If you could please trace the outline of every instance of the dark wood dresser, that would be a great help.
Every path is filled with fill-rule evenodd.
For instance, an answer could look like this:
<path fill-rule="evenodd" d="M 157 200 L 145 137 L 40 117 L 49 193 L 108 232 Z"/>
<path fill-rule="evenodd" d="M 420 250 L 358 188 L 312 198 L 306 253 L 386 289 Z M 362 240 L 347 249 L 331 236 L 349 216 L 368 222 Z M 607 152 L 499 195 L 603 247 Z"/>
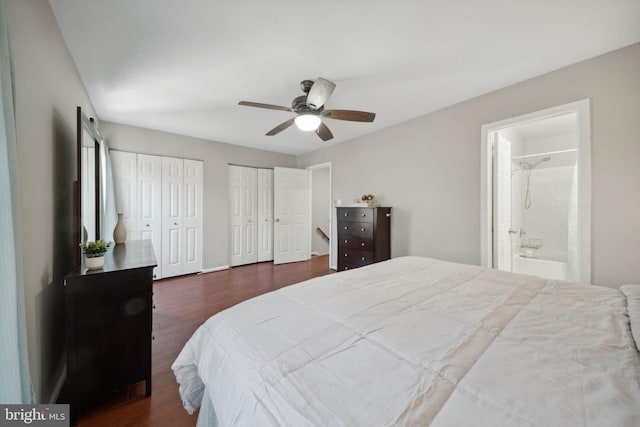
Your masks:
<path fill-rule="evenodd" d="M 73 422 L 78 409 L 106 394 L 125 386 L 144 380 L 146 384 L 146 395 L 151 396 L 152 287 L 153 269 L 157 264 L 151 240 L 139 240 L 117 245 L 105 254 L 105 264 L 103 269 L 88 271 L 84 265 L 75 269 L 65 277 L 66 309 L 66 333 L 67 367 L 66 398 L 71 405 Z"/>
<path fill-rule="evenodd" d="M 390 259 L 390 233 L 391 207 L 337 207 L 338 254 L 337 261 L 339 271 L 351 269 Z"/>

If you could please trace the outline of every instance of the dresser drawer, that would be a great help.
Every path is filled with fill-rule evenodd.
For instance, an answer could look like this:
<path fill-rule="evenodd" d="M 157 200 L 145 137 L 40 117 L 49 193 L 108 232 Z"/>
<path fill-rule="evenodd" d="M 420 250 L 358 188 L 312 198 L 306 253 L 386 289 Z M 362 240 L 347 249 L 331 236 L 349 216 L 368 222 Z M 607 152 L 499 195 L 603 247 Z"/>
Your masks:
<path fill-rule="evenodd" d="M 373 232 L 374 228 L 372 223 L 362 222 L 339 222 L 338 227 L 338 233 L 339 241 L 349 237 L 373 238 Z"/>
<path fill-rule="evenodd" d="M 372 263 L 374 259 L 373 253 L 372 251 L 351 249 L 343 248 L 338 254 L 339 259 L 345 262 L 360 265 L 364 265 Z"/>
<path fill-rule="evenodd" d="M 354 221 L 365 222 L 373 221 L 374 217 L 374 208 L 339 208 L 337 218 L 338 222 L 344 221 L 348 221 L 350 222 Z"/>
<path fill-rule="evenodd" d="M 338 267 L 337 271 L 342 271 L 355 269 L 368 265 L 373 264 L 373 261 L 347 262 L 349 261 L 340 260 L 339 258 L 338 263 Z"/>
<path fill-rule="evenodd" d="M 345 248 L 365 250 L 373 250 L 374 247 L 372 238 L 349 234 L 342 234 L 340 239 L 338 243 L 341 248 Z"/>

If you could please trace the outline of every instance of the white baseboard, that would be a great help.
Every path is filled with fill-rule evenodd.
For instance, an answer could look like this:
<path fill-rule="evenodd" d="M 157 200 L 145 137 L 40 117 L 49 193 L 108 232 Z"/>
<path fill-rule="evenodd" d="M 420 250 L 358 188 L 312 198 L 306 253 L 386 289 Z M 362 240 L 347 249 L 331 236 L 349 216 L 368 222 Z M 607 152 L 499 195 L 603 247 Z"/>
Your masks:
<path fill-rule="evenodd" d="M 204 269 L 202 271 L 203 275 L 205 273 L 209 273 L 219 271 L 226 270 L 230 268 L 228 265 L 224 265 L 226 266 L 221 266 L 212 268 Z"/>
<path fill-rule="evenodd" d="M 310 253 L 310 256 L 318 256 L 320 255 L 319 252 L 315 251 L 314 251 Z"/>

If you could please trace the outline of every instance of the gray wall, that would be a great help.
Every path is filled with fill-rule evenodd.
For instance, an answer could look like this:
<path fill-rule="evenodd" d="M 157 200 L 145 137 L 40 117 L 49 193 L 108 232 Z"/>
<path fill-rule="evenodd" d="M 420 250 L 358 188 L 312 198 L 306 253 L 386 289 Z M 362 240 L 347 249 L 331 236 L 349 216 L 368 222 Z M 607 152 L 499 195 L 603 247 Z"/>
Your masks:
<path fill-rule="evenodd" d="M 227 168 L 228 163 L 259 167 L 295 167 L 296 160 L 295 156 L 242 147 L 147 129 L 102 121 L 100 128 L 111 149 L 147 154 L 204 160 L 204 212 L 203 269 L 206 269 L 229 265 L 228 173 Z"/>
<path fill-rule="evenodd" d="M 595 284 L 616 287 L 625 283 L 640 283 L 640 163 L 640 44 L 636 44 L 443 109 L 345 143 L 335 145 L 297 157 L 299 168 L 332 160 L 334 199 L 350 201 L 364 192 L 372 192 L 383 204 L 393 206 L 392 227 L 392 253 L 394 257 L 411 254 L 475 264 L 480 264 L 480 127 L 484 124 L 587 98 L 591 98 L 592 128 L 592 231 L 592 279 Z"/>
<path fill-rule="evenodd" d="M 76 178 L 76 106 L 81 106 L 92 116 L 92 107 L 47 1 L 43 0 L 9 0 L 7 4 L 10 41 L 14 67 L 21 220 L 21 233 L 29 355 L 32 379 L 38 402 L 48 402 L 57 382 L 61 377 L 64 358 L 64 301 L 63 278 L 71 270 L 74 247 L 72 240 L 73 182 Z"/>

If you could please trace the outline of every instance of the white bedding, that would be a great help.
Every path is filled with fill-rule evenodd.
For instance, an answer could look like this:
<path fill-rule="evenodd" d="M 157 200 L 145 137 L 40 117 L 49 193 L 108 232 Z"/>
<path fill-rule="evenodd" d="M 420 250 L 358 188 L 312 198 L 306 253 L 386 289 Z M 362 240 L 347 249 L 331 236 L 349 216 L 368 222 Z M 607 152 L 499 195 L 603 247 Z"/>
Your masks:
<path fill-rule="evenodd" d="M 221 426 L 426 426 L 640 426 L 640 357 L 631 332 L 626 297 L 620 290 L 554 281 L 417 257 L 404 257 L 354 270 L 317 278 L 251 299 L 211 317 L 189 340 L 172 367 L 177 378 L 185 409 L 191 413 L 200 405 L 205 386 L 214 416 Z"/>

